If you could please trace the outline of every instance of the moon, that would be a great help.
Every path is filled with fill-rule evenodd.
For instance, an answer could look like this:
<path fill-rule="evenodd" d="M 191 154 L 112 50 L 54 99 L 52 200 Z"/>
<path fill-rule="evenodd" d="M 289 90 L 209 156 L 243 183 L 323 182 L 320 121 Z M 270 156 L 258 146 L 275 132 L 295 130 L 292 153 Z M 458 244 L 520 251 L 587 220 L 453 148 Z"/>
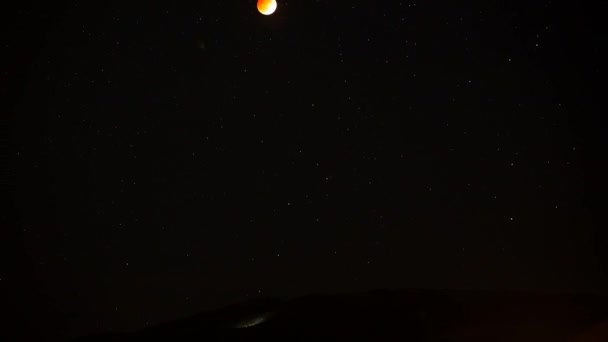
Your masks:
<path fill-rule="evenodd" d="M 257 4 L 257 8 L 260 13 L 264 15 L 270 15 L 274 13 L 277 7 L 277 3 L 276 0 L 258 0 Z"/>

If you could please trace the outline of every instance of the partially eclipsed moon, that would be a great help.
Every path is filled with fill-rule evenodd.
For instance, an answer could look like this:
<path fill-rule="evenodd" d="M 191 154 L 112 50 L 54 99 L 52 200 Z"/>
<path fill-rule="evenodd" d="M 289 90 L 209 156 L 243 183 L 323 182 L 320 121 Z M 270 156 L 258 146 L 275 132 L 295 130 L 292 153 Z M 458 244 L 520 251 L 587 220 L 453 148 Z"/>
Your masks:
<path fill-rule="evenodd" d="M 270 15 L 274 13 L 277 7 L 277 3 L 276 0 L 258 0 L 257 4 L 257 8 L 260 13 L 264 15 Z"/>

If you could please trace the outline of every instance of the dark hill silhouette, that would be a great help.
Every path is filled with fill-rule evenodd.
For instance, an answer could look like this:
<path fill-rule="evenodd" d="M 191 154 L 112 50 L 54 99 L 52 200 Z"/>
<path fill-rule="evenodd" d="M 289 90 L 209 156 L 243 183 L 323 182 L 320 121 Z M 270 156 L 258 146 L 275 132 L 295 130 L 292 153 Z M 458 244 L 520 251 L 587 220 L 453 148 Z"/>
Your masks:
<path fill-rule="evenodd" d="M 298 341 L 334 340 L 344 341 L 362 338 L 375 341 L 397 340 L 406 341 L 608 341 L 608 298 L 603 296 L 542 294 L 522 292 L 404 290 L 398 291 L 387 290 L 352 294 L 330 295 L 311 295 L 287 301 L 272 298 L 255 300 L 148 328 L 131 333 L 95 336 L 78 339 L 78 341 L 143 341 L 147 340 L 180 341 L 240 341 L 263 340 Z"/>

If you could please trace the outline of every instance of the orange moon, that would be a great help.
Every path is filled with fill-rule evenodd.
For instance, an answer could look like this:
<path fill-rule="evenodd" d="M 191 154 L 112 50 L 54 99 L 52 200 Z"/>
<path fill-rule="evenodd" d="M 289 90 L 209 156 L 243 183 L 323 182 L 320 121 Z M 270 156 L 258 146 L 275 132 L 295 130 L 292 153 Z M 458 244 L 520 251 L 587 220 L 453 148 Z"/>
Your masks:
<path fill-rule="evenodd" d="M 270 15 L 274 13 L 277 7 L 277 3 L 276 0 L 258 0 L 257 4 L 257 8 L 260 13 L 264 15 Z"/>

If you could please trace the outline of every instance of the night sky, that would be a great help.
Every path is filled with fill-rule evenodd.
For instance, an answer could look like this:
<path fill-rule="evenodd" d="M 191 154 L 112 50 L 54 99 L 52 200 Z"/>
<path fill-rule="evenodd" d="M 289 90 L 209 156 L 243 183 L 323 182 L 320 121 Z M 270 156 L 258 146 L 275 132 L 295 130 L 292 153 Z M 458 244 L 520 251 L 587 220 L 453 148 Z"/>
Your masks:
<path fill-rule="evenodd" d="M 2 85 L 2 93 L 12 98 L 9 144 L 11 199 L 9 218 L 16 228 L 12 234 L 20 260 L 13 272 L 0 280 L 21 289 L 24 312 L 38 312 L 31 324 L 50 324 L 39 316 L 48 311 L 56 321 L 51 328 L 66 335 L 133 329 L 261 296 L 293 297 L 313 293 L 337 293 L 382 288 L 472 288 L 605 293 L 607 275 L 599 206 L 594 200 L 596 170 L 594 104 L 591 75 L 599 75 L 599 34 L 593 35 L 594 22 L 584 20 L 582 7 L 558 8 L 549 1 L 506 4 L 500 1 L 418 3 L 414 1 L 359 2 L 279 0 L 277 12 L 267 17 L 257 12 L 254 0 L 132 4 L 73 1 L 10 13 L 14 35 L 3 47 L 13 63 L 3 73 L 17 82 L 15 88 Z"/>

